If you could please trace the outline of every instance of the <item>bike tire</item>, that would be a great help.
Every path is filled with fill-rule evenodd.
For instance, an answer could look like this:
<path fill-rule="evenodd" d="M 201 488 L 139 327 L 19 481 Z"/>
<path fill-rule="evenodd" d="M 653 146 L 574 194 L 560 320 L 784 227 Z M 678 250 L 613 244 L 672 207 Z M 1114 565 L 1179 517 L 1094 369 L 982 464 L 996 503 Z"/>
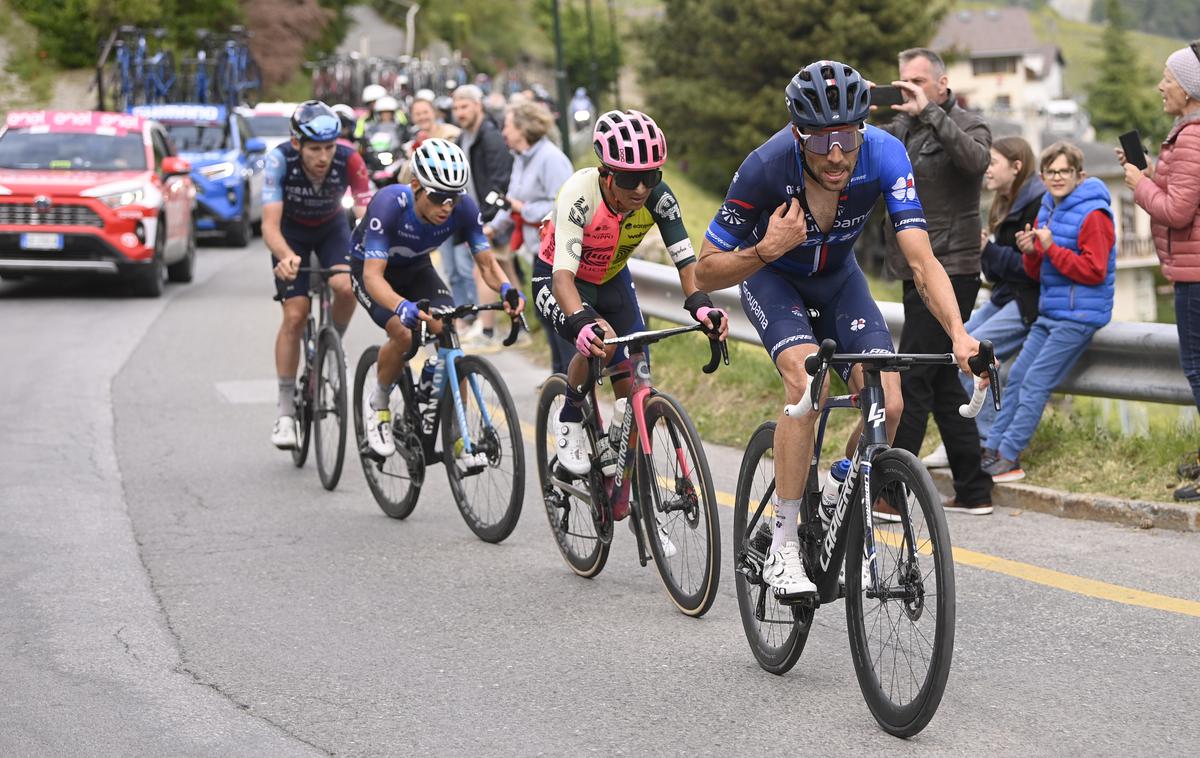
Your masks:
<path fill-rule="evenodd" d="M 773 674 L 781 675 L 792 669 L 800 657 L 806 644 L 812 616 L 812 608 L 780 604 L 761 578 L 762 561 L 770 544 L 755 544 L 759 524 L 749 522 L 761 501 L 773 487 L 774 475 L 773 443 L 776 423 L 772 421 L 760 424 L 749 440 L 740 466 L 734 506 L 733 543 L 735 587 L 744 632 L 752 652 L 760 667 Z M 764 508 L 763 519 L 768 516 Z"/>
<path fill-rule="evenodd" d="M 905 738 L 919 733 L 935 714 L 945 690 L 953 652 L 956 601 L 950 537 L 940 498 L 926 468 L 907 450 L 891 448 L 873 458 L 870 503 L 882 497 L 903 513 L 901 524 L 876 523 L 876 573 L 883 590 L 903 590 L 910 594 L 905 598 L 868 598 L 861 587 L 860 569 L 863 553 L 863 519 L 860 513 L 849 529 L 846 563 L 846 608 L 848 632 L 855 668 L 861 691 L 873 716 L 887 733 Z M 896 683 L 897 672 L 907 672 L 911 682 Z M 915 565 L 907 553 L 910 540 L 916 548 Z M 888 622 L 895 622 L 896 628 L 882 629 Z M 922 618 L 932 622 L 917 628 Z M 918 669 L 926 661 L 923 679 Z M 931 606 L 928 601 L 931 593 L 936 598 Z M 871 639 L 878 628 L 879 640 Z M 927 619 L 932 606 L 934 619 Z M 930 580 L 936 583 L 930 593 Z M 904 649 L 906 641 L 913 649 Z"/>
<path fill-rule="evenodd" d="M 651 454 L 639 453 L 638 489 L 647 542 L 668 595 L 681 612 L 692 617 L 702 617 L 711 607 L 717 595 L 720 576 L 720 522 L 713 482 L 701 439 L 686 411 L 676 399 L 664 393 L 655 393 L 646 399 L 644 409 L 645 429 L 651 444 Z M 658 533 L 661 529 L 675 549 L 674 555 L 668 557 Z"/>
<path fill-rule="evenodd" d="M 550 527 L 561 554 L 570 569 L 581 577 L 592 578 L 600 574 L 607 561 L 612 544 L 599 538 L 589 504 L 564 491 L 552 483 L 551 467 L 557 464 L 554 429 L 567 389 L 567 378 L 561 374 L 554 374 L 545 380 L 539 393 L 536 420 L 535 450 L 540 486 Z M 578 480 L 582 488 L 588 486 L 582 480 Z"/>
<path fill-rule="evenodd" d="M 315 320 L 309 315 L 301 344 L 302 369 L 297 381 L 295 393 L 295 409 L 297 444 L 292 450 L 293 464 L 298 468 L 303 467 L 306 462 L 311 442 L 311 432 L 314 401 L 313 394 L 315 387 L 314 365 L 306 359 L 305 352 L 306 346 L 317 337 Z"/>
<path fill-rule="evenodd" d="M 328 327 L 321 331 L 316 364 L 316 382 L 314 419 L 315 453 L 319 477 L 324 488 L 330 491 L 335 489 L 342 473 L 347 432 L 346 415 L 347 409 L 346 372 L 343 348 L 336 331 Z"/>
<path fill-rule="evenodd" d="M 262 84 L 262 78 L 260 69 L 253 57 L 249 57 L 239 84 L 240 98 L 247 107 L 254 107 L 259 103 Z"/>
<path fill-rule="evenodd" d="M 397 386 L 393 387 L 390 402 L 397 453 L 382 461 L 373 457 L 366 439 L 363 414 L 376 383 L 376 364 L 380 347 L 376 345 L 367 348 L 359 359 L 355 373 L 353 411 L 356 443 L 365 477 L 378 506 L 388 516 L 395 519 L 406 519 L 415 508 L 424 480 L 425 467 L 422 441 L 412 426 L 414 415 L 408 412 L 413 408 L 411 375 L 406 367 Z"/>
<path fill-rule="evenodd" d="M 488 457 L 488 465 L 480 471 L 463 471 L 457 456 L 457 443 L 461 438 L 457 411 L 449 386 L 443 387 L 441 430 L 444 462 L 454 501 L 468 526 L 483 542 L 500 543 L 512 533 L 520 517 L 525 491 L 525 459 L 518 412 L 504 380 L 491 363 L 479 356 L 465 356 L 457 359 L 456 368 L 461 389 L 462 408 L 473 444 Z M 481 383 L 480 394 L 493 424 L 487 425 L 473 388 L 476 382 Z M 505 470 L 506 457 L 512 470 Z"/>

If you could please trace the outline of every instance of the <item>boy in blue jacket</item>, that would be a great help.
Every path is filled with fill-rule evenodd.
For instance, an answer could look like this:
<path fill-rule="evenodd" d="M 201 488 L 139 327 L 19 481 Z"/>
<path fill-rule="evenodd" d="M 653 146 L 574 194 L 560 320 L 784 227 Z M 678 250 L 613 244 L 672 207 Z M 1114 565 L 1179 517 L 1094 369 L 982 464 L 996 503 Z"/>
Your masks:
<path fill-rule="evenodd" d="M 1045 149 L 1040 158 L 1041 175 L 1046 188 L 1036 226 L 1018 233 L 1017 242 L 1027 274 L 1041 283 L 1037 317 L 1010 374 L 1004 405 L 986 441 L 984 469 L 997 483 L 1025 478 L 1018 458 L 1033 436 L 1051 392 L 1066 376 L 1097 330 L 1111 320 L 1116 268 L 1115 230 L 1110 195 L 1102 180 L 1085 176 L 1082 151 L 1067 142 L 1058 142 Z"/>

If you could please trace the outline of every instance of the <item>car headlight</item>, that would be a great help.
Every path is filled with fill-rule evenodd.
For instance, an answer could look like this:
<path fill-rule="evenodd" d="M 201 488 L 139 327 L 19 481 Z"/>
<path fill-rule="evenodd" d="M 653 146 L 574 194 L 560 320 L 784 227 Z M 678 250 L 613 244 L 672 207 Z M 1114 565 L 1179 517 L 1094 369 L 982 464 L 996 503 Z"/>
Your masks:
<path fill-rule="evenodd" d="M 117 208 L 137 204 L 143 200 L 144 194 L 143 189 L 138 189 L 101 196 L 98 199 L 110 208 Z"/>
<path fill-rule="evenodd" d="M 199 168 L 200 173 L 206 178 L 213 181 L 227 178 L 233 175 L 236 169 L 235 163 L 229 162 L 222 162 Z"/>

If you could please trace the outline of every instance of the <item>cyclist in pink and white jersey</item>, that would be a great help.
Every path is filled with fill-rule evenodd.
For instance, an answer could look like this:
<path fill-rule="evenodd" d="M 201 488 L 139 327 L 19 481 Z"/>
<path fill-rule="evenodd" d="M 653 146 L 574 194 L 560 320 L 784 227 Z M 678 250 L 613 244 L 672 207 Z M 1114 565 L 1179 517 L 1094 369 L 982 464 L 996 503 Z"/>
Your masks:
<path fill-rule="evenodd" d="M 580 170 L 564 184 L 541 231 L 541 249 L 532 271 L 535 304 L 548 323 L 579 351 L 567 368 L 568 388 L 558 431 L 558 459 L 569 472 L 582 476 L 591 469 L 582 423 L 583 392 L 578 391 L 587 378 L 587 357 L 606 357 L 612 366 L 628 359 L 624 349 L 607 348 L 591 327 L 599 326 L 607 339 L 646 328 L 626 263 L 649 230 L 656 225 L 678 270 L 687 310 L 699 322 L 713 326 L 709 313 L 716 310 L 706 292 L 698 290 L 694 281 L 695 255 L 683 224 L 679 203 L 662 178 L 661 168 L 667 157 L 667 140 L 652 119 L 639 111 L 608 111 L 597 120 L 592 143 L 602 166 Z M 615 396 L 627 397 L 630 385 L 628 374 L 612 376 Z M 725 339 L 729 319 L 721 319 L 720 338 Z"/>

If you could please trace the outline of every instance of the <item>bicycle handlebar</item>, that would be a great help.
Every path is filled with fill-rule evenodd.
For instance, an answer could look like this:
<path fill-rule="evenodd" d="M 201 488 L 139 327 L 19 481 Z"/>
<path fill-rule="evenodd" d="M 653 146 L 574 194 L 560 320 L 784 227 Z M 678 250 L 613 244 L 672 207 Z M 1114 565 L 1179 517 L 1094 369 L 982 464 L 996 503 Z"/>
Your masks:
<path fill-rule="evenodd" d="M 710 374 L 716 371 L 720 362 L 729 365 L 728 347 L 726 342 L 720 340 L 714 335 L 718 334 L 722 317 L 718 312 L 713 312 L 709 315 L 715 327 L 711 331 L 702 323 L 653 331 L 642 331 L 603 340 L 604 345 L 615 345 L 630 344 L 641 346 L 651 344 L 672 336 L 697 331 L 705 331 L 710 339 L 710 361 L 701 369 L 706 373 Z M 589 368 L 591 377 L 598 377 L 602 375 L 600 363 L 603 359 L 592 356 Z M 594 335 L 603 338 L 603 330 L 598 325 L 592 327 Z"/>
<path fill-rule="evenodd" d="M 321 268 L 302 267 L 297 270 L 297 279 L 302 275 L 317 275 L 322 279 L 326 280 L 340 274 L 350 274 L 349 269 Z M 273 300 L 281 302 L 283 301 L 282 293 L 277 292 Z M 277 276 L 276 280 L 284 281 Z"/>
<path fill-rule="evenodd" d="M 805 358 L 805 370 L 814 379 L 798 403 L 785 405 L 784 412 L 787 417 L 798 417 L 810 413 L 817 407 L 821 390 L 830 365 L 834 362 L 872 364 L 880 370 L 902 370 L 914 365 L 953 365 L 957 362 L 952 354 L 835 354 L 836 343 L 829 338 L 822 342 L 817 352 Z M 986 372 L 993 391 L 993 398 L 996 410 L 1000 409 L 999 382 L 995 368 L 993 344 L 988 339 L 980 342 L 979 352 L 967 361 L 976 376 L 981 376 Z M 981 406 L 987 389 L 978 382 L 971 403 L 960 406 L 959 413 L 966 417 L 973 417 Z M 973 413 L 966 413 L 978 402 Z"/>
<path fill-rule="evenodd" d="M 426 313 L 434 318 L 447 322 L 468 315 L 484 311 L 503 310 L 506 303 L 502 302 L 482 305 L 468 304 L 449 309 L 431 310 L 428 299 L 423 299 L 415 302 L 419 310 Z M 523 313 L 511 318 L 511 326 L 509 334 L 502 342 L 503 346 L 508 347 L 515 343 L 521 328 L 529 329 Z M 412 358 L 420 347 L 426 340 L 427 334 L 426 321 L 421 320 L 420 337 L 414 340 L 408 352 L 404 358 L 406 362 Z M 519 297 L 513 289 L 508 292 L 512 297 L 507 299 L 507 304 L 515 308 L 519 301 Z"/>
<path fill-rule="evenodd" d="M 403 359 L 405 363 L 409 362 L 416 354 L 425 340 L 427 330 L 426 321 L 420 320 L 420 333 L 419 337 L 414 334 L 412 337 L 410 347 Z M 424 312 L 428 313 L 430 308 L 430 304 L 428 299 L 422 299 L 415 302 L 418 310 Z"/>

